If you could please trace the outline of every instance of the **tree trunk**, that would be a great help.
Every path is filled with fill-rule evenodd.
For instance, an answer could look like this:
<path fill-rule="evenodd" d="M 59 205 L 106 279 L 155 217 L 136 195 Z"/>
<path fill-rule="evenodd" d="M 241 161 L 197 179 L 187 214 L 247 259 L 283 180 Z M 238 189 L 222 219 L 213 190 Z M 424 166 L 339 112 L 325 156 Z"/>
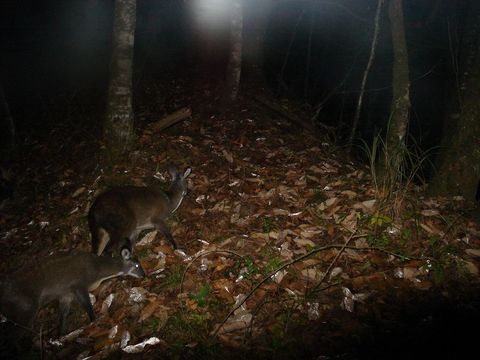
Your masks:
<path fill-rule="evenodd" d="M 242 39 L 243 19 L 242 4 L 241 0 L 234 0 L 232 4 L 232 9 L 230 41 L 230 53 L 226 76 L 226 96 L 228 97 L 227 101 L 235 101 L 239 92 L 241 72 L 242 62 Z"/>
<path fill-rule="evenodd" d="M 480 78 L 480 2 L 475 0 L 470 2 L 465 28 L 462 39 L 460 53 L 460 72 L 461 76 L 459 80 L 459 114 L 450 114 L 444 125 L 444 133 L 442 141 L 442 147 L 445 151 L 439 161 L 437 173 L 430 185 L 430 190 L 433 194 L 444 195 L 460 195 L 470 201 L 478 200 L 478 187 L 480 179 Z"/>
<path fill-rule="evenodd" d="M 133 124 L 134 118 L 132 104 L 132 79 L 134 47 L 134 37 L 136 18 L 136 0 L 115 0 L 115 6 L 113 32 L 113 47 L 109 88 L 107 102 L 107 111 L 104 129 L 104 137 L 110 154 L 114 160 L 126 151 L 131 144 L 133 136 Z"/>
<path fill-rule="evenodd" d="M 389 159 L 394 168 L 399 170 L 403 162 L 402 150 L 405 145 L 405 139 L 409 119 L 410 101 L 409 89 L 410 85 L 409 76 L 409 66 L 402 5 L 402 0 L 391 0 L 389 7 L 389 17 L 391 25 L 393 52 L 392 96 L 391 114 L 386 136 L 386 148 L 388 152 Z"/>
<path fill-rule="evenodd" d="M 410 85 L 408 61 L 407 44 L 405 37 L 405 29 L 403 18 L 402 0 L 390 0 L 390 5 L 388 11 L 392 35 L 393 57 L 392 88 L 392 103 L 390 109 L 390 117 L 385 138 L 385 142 L 382 150 L 384 154 L 380 159 L 378 166 L 378 173 L 384 184 L 390 187 L 403 180 L 403 172 L 405 157 L 405 137 L 407 133 L 408 119 L 410 108 L 410 95 L 409 93 Z"/>
<path fill-rule="evenodd" d="M 273 0 L 249 0 L 245 9 L 244 38 L 245 36 L 243 56 L 246 79 L 245 77 L 241 82 L 247 81 L 256 88 L 262 88 L 266 87 L 266 80 L 263 71 L 265 48 L 265 44 L 268 21 L 273 7 Z"/>

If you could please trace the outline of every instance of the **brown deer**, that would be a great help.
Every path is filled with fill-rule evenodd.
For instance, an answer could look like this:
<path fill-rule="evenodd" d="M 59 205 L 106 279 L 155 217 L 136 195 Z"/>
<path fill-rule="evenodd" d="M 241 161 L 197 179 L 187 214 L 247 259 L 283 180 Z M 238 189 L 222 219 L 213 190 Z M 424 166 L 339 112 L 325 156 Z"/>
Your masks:
<path fill-rule="evenodd" d="M 164 191 L 157 186 L 121 186 L 113 187 L 100 194 L 91 206 L 88 216 L 89 225 L 92 236 L 92 252 L 98 255 L 106 253 L 111 255 L 113 251 L 128 248 L 130 252 L 141 231 L 149 229 L 156 229 L 167 238 L 176 250 L 178 246 L 165 223 L 165 219 L 176 211 L 180 205 L 187 192 L 187 183 L 186 178 L 191 174 L 191 169 L 187 168 L 182 175 L 175 167 L 170 166 L 169 170 L 172 180 L 169 190 Z"/>

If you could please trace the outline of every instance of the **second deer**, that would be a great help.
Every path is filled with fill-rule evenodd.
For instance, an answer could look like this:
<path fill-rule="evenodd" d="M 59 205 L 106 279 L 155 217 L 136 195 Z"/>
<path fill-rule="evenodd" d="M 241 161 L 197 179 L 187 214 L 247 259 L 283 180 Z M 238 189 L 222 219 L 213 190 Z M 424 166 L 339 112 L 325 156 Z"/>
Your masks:
<path fill-rule="evenodd" d="M 175 212 L 180 205 L 187 192 L 187 183 L 186 178 L 191 174 L 191 168 L 187 168 L 182 174 L 173 166 L 169 166 L 168 170 L 171 176 L 172 182 L 169 189 L 164 191 L 157 186 L 121 186 L 113 187 L 98 196 L 89 210 L 88 219 L 90 229 L 92 236 L 92 251 L 98 255 L 105 253 L 110 255 L 115 252 L 127 247 L 131 252 L 134 243 L 141 231 L 149 229 L 156 229 L 167 238 L 176 250 L 178 246 L 165 223 L 165 219 Z"/>

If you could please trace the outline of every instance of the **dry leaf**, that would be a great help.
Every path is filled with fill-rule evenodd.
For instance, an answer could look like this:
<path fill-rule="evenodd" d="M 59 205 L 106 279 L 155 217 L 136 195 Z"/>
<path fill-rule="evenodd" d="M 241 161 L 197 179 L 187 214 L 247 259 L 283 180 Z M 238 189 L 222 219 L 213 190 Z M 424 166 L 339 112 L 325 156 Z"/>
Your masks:
<path fill-rule="evenodd" d="M 478 275 L 479 273 L 478 267 L 472 262 L 470 261 L 465 261 L 464 259 L 463 263 L 469 273 L 473 275 Z"/>
<path fill-rule="evenodd" d="M 306 278 L 310 279 L 311 280 L 320 280 L 323 276 L 325 274 L 321 271 L 313 268 L 309 268 L 301 271 L 302 275 Z"/>
<path fill-rule="evenodd" d="M 234 286 L 232 282 L 226 279 L 220 279 L 213 282 L 212 286 L 216 291 L 217 296 L 218 296 L 228 302 L 230 302 L 234 300 L 233 295 L 230 291 Z"/>
<path fill-rule="evenodd" d="M 142 322 L 149 318 L 150 317 L 156 312 L 157 308 L 161 305 L 157 299 L 153 300 L 151 300 L 150 303 L 145 306 L 142 311 L 138 320 L 138 322 Z"/>
<path fill-rule="evenodd" d="M 289 211 L 287 210 L 281 209 L 275 208 L 277 209 L 273 209 L 273 215 L 278 216 L 287 216 L 289 215 Z"/>
<path fill-rule="evenodd" d="M 198 307 L 198 305 L 196 301 L 192 299 L 186 299 L 185 301 L 186 305 L 190 310 L 195 311 Z"/>
<path fill-rule="evenodd" d="M 432 209 L 428 209 L 426 210 L 422 210 L 421 213 L 423 216 L 428 217 L 439 215 L 439 211 L 437 210 Z"/>
<path fill-rule="evenodd" d="M 353 191 L 349 190 L 345 190 L 341 192 L 342 195 L 346 195 L 349 199 L 353 199 L 353 198 L 357 197 L 357 193 Z"/>
<path fill-rule="evenodd" d="M 470 256 L 475 257 L 480 257 L 480 249 L 466 249 L 465 252 L 467 254 Z"/>
<path fill-rule="evenodd" d="M 153 230 L 155 231 L 151 231 L 146 234 L 145 235 L 141 240 L 136 243 L 137 246 L 141 246 L 150 245 L 154 240 L 158 232 L 159 231 Z"/>
<path fill-rule="evenodd" d="M 369 200 L 354 204 L 353 207 L 355 209 L 359 209 L 363 210 L 368 213 L 373 213 L 373 212 L 375 209 L 376 200 L 374 199 L 370 200 Z"/>
<path fill-rule="evenodd" d="M 72 194 L 72 198 L 76 198 L 82 194 L 86 189 L 85 187 L 81 187 L 79 188 Z"/>
<path fill-rule="evenodd" d="M 295 241 L 294 242 L 300 247 L 310 246 L 313 247 L 315 246 L 315 243 L 312 241 L 307 239 L 297 238 L 293 240 Z"/>
<path fill-rule="evenodd" d="M 333 238 L 335 231 L 335 226 L 333 224 L 329 224 L 327 227 L 327 232 L 330 237 Z"/>
<path fill-rule="evenodd" d="M 319 229 L 315 227 L 311 227 L 311 228 L 306 229 L 303 231 L 301 231 L 300 236 L 303 238 L 309 239 L 312 238 L 317 238 L 318 236 L 319 235 L 323 233 L 323 230 L 319 230 Z"/>
<path fill-rule="evenodd" d="M 349 215 L 343 220 L 341 224 L 348 230 L 351 232 L 352 232 L 356 229 L 357 225 L 357 215 L 356 211 L 352 209 Z"/>

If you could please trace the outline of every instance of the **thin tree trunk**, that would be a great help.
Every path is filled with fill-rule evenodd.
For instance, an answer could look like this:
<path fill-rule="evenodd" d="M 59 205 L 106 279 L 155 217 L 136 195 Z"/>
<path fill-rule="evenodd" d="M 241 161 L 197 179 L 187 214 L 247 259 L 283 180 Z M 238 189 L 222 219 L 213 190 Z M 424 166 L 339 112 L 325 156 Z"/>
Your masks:
<path fill-rule="evenodd" d="M 369 59 L 366 66 L 363 76 L 360 88 L 360 93 L 358 99 L 356 111 L 354 117 L 352 126 L 348 142 L 348 152 L 351 152 L 352 146 L 356 135 L 358 124 L 360 118 L 362 107 L 365 88 L 368 76 L 375 57 L 376 50 L 378 42 L 378 37 L 380 29 L 380 18 L 381 10 L 383 6 L 384 0 L 378 0 L 377 5 L 376 12 L 374 20 L 374 31 L 371 46 Z"/>
<path fill-rule="evenodd" d="M 111 155 L 113 159 L 124 153 L 132 142 L 134 117 L 132 103 L 132 81 L 134 46 L 134 36 L 136 20 L 136 0 L 115 0 L 115 5 L 113 37 L 113 51 L 112 55 L 110 80 L 107 103 L 107 114 L 104 129 L 104 137 Z"/>
<path fill-rule="evenodd" d="M 389 13 L 393 50 L 392 89 L 392 100 L 389 120 L 385 137 L 385 141 L 379 141 L 381 155 L 376 164 L 377 179 L 381 181 L 382 187 L 381 191 L 387 196 L 394 195 L 404 179 L 405 181 L 405 139 L 408 125 L 410 104 L 409 88 L 410 86 L 408 57 L 402 6 L 402 0 L 390 0 L 389 9 Z M 397 217 L 402 205 L 402 201 L 396 202 L 394 211 Z"/>
<path fill-rule="evenodd" d="M 306 61 L 305 67 L 304 90 L 304 97 L 307 102 L 308 102 L 308 96 L 310 84 L 309 82 L 310 74 L 311 62 L 312 44 L 312 40 L 314 20 L 314 14 L 315 16 L 313 4 L 311 7 L 311 12 L 309 15 L 309 31 L 307 45 L 307 52 L 305 61 Z"/>
<path fill-rule="evenodd" d="M 226 77 L 226 83 L 227 89 L 226 93 L 229 101 L 235 101 L 238 95 L 240 84 L 242 61 L 242 41 L 243 19 L 242 3 L 241 0 L 235 0 L 232 4 L 232 10 L 230 40 L 230 54 Z"/>
<path fill-rule="evenodd" d="M 401 149 L 405 142 L 405 138 L 407 131 L 410 107 L 410 98 L 409 91 L 410 85 L 408 56 L 403 15 L 402 0 L 390 0 L 389 15 L 391 26 L 394 62 L 393 65 L 392 95 L 391 116 L 387 134 L 387 147 L 395 152 Z"/>
<path fill-rule="evenodd" d="M 274 5 L 274 0 L 263 0 L 259 2 L 258 0 L 251 0 L 244 3 L 248 5 L 244 9 L 244 24 L 243 61 L 245 72 L 242 76 L 242 82 L 247 81 L 256 88 L 267 88 L 266 81 L 263 71 L 265 50 L 265 42 L 268 22 L 270 14 Z M 246 19 L 250 19 L 247 23 Z"/>

